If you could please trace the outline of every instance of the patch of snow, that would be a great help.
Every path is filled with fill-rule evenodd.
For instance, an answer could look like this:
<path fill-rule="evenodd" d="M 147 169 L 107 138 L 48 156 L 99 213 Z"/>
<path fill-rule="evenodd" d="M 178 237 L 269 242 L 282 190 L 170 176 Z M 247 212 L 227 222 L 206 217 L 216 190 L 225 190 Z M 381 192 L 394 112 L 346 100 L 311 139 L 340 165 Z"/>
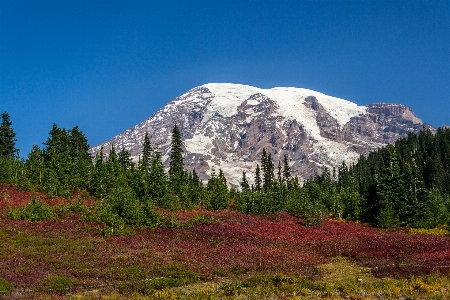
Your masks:
<path fill-rule="evenodd" d="M 213 146 L 213 140 L 209 137 L 204 135 L 199 134 L 195 135 L 194 135 L 192 139 L 188 139 L 184 141 L 184 145 L 185 145 L 187 151 L 191 153 L 203 154 L 204 155 L 209 154 L 211 149 Z"/>

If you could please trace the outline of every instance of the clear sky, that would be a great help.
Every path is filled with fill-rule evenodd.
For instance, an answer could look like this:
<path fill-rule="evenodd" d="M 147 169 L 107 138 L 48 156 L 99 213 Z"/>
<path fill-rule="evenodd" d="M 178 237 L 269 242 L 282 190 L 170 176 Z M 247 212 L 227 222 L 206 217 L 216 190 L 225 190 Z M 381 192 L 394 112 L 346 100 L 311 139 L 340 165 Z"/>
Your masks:
<path fill-rule="evenodd" d="M 25 158 L 34 143 L 41 146 L 46 139 L 53 123 L 68 129 L 78 125 L 92 146 L 99 144 L 144 120 L 173 98 L 196 86 L 211 82 L 226 82 L 246 84 L 263 88 L 290 86 L 312 89 L 364 105 L 374 102 L 390 102 L 408 105 L 426 122 L 436 127 L 450 123 L 450 1 L 379 1 L 281 1 L 233 1 L 212 0 L 152 1 L 41 1 L 0 0 L 0 110 L 9 112 L 18 139 L 17 146 Z"/>

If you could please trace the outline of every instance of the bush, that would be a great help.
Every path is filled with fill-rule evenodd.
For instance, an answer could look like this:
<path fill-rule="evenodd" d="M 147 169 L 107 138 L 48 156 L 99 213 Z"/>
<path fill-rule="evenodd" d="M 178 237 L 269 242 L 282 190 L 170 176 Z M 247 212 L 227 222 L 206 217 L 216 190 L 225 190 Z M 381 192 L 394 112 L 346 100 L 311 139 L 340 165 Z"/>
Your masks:
<path fill-rule="evenodd" d="M 311 227 L 312 226 L 318 226 L 322 224 L 322 219 L 318 217 L 310 217 L 305 219 L 305 226 Z"/>
<path fill-rule="evenodd" d="M 13 289 L 13 285 L 9 282 L 2 278 L 0 278 L 0 293 L 6 293 L 6 294 L 10 293 Z"/>
<path fill-rule="evenodd" d="M 49 220 L 54 219 L 54 214 L 51 208 L 48 204 L 41 202 L 37 197 L 33 197 L 30 204 L 19 208 L 14 208 L 9 210 L 6 217 L 16 220 L 27 220 L 31 222 L 38 222 L 44 220 Z"/>

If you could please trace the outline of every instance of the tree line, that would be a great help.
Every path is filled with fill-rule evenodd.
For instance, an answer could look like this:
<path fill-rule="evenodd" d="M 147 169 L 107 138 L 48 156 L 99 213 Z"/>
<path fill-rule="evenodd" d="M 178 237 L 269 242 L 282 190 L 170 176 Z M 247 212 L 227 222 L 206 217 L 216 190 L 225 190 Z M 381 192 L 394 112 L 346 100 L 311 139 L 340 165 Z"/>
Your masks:
<path fill-rule="evenodd" d="M 87 138 L 77 126 L 69 130 L 53 125 L 42 149 L 35 144 L 26 159 L 19 157 L 15 144 L 15 136 L 9 116 L 5 111 L 0 128 L 0 182 L 7 182 L 25 190 L 43 190 L 51 197 L 68 197 L 75 191 L 83 190 L 102 201 L 110 204 L 109 209 L 116 215 L 138 223 L 136 215 L 141 215 L 140 220 L 154 217 L 152 207 L 172 209 L 188 209 L 199 206 L 212 210 L 231 209 L 250 214 L 271 214 L 286 210 L 305 219 L 307 225 L 317 225 L 327 216 L 369 223 L 382 228 L 405 226 L 428 228 L 447 225 L 450 219 L 450 129 L 440 128 L 436 134 L 424 129 L 417 136 L 411 133 L 395 143 L 371 152 L 367 156 L 361 155 L 357 162 L 348 167 L 344 162 L 336 169 L 325 169 L 322 173 L 301 182 L 297 176 L 291 176 L 288 157 L 284 156 L 283 161 L 274 162 L 270 153 L 263 148 L 260 160 L 253 172 L 243 172 L 239 189 L 229 187 L 222 170 L 211 169 L 209 180 L 205 184 L 200 180 L 195 170 L 189 172 L 184 168 L 182 142 L 179 128 L 175 125 L 172 131 L 169 171 L 165 171 L 161 153 L 158 148 L 153 146 L 147 134 L 145 134 L 142 154 L 137 163 L 133 162 L 127 149 L 112 146 L 107 156 L 102 149 L 91 158 Z"/>

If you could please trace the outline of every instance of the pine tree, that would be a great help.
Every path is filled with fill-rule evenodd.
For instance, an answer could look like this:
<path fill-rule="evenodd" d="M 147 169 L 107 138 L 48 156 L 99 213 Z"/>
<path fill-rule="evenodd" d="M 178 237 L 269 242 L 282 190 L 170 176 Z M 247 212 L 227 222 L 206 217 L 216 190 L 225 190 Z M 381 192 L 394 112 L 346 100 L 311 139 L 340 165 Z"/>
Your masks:
<path fill-rule="evenodd" d="M 104 198 L 107 194 L 108 177 L 108 173 L 105 162 L 105 156 L 103 150 L 103 146 L 101 146 L 100 151 L 96 153 L 94 165 L 92 172 L 91 179 L 90 189 L 92 194 L 100 198 Z"/>
<path fill-rule="evenodd" d="M 271 154 L 268 154 L 265 148 L 263 148 L 263 151 L 261 159 L 261 163 L 263 174 L 263 184 L 262 189 L 263 187 L 264 192 L 267 192 L 272 185 L 272 184 L 274 180 L 274 167 Z"/>
<path fill-rule="evenodd" d="M 282 168 L 281 163 L 279 160 L 278 167 L 278 174 L 277 172 L 278 178 L 278 182 L 281 186 L 282 180 L 283 182 L 282 175 Z"/>
<path fill-rule="evenodd" d="M 15 143 L 16 141 L 15 137 L 16 135 L 12 127 L 11 128 L 12 123 L 9 114 L 5 111 L 0 115 L 2 120 L 0 127 L 0 157 L 14 156 L 17 152 L 18 151 L 15 147 Z"/>
<path fill-rule="evenodd" d="M 152 154 L 150 169 L 147 186 L 148 186 L 148 194 L 151 199 L 154 199 L 157 204 L 162 207 L 170 207 L 167 202 L 169 189 L 168 184 L 168 180 L 165 172 L 164 167 L 162 160 L 161 154 L 158 150 L 154 150 Z"/>
<path fill-rule="evenodd" d="M 60 128 L 54 123 L 50 132 L 47 140 L 44 144 L 45 146 L 43 150 L 44 160 L 46 168 L 45 175 L 45 187 L 52 197 L 57 196 L 68 196 L 70 193 L 72 181 L 71 177 L 72 167 L 70 138 L 68 133 L 64 128 Z"/>
<path fill-rule="evenodd" d="M 243 172 L 241 182 L 240 184 L 241 188 L 242 191 L 246 191 L 250 190 L 250 187 L 248 181 L 246 177 L 246 174 L 244 170 Z"/>
<path fill-rule="evenodd" d="M 68 131 L 70 150 L 69 148 L 69 153 L 71 161 L 71 183 L 70 185 L 73 190 L 88 188 L 89 169 L 90 170 L 92 166 L 92 158 L 89 152 L 89 145 L 86 137 L 79 128 L 78 125 Z"/>
<path fill-rule="evenodd" d="M 259 164 L 257 164 L 255 174 L 255 189 L 258 193 L 259 192 L 261 191 L 261 184 L 262 182 L 261 177 Z"/>
<path fill-rule="evenodd" d="M 286 182 L 288 182 L 291 176 L 290 169 L 290 167 L 288 161 L 287 155 L 284 155 L 284 159 L 283 172 L 283 177 Z"/>
<path fill-rule="evenodd" d="M 130 170 L 132 168 L 133 164 L 131 157 L 131 155 L 129 151 L 123 147 L 122 148 L 118 155 L 118 161 L 123 171 L 126 172 Z"/>
<path fill-rule="evenodd" d="M 401 208 L 400 215 L 403 211 L 411 209 L 403 206 L 406 205 L 405 197 L 407 188 L 400 170 L 400 167 L 396 150 L 393 145 L 388 145 L 385 149 L 386 168 L 382 174 L 376 176 L 376 193 L 377 201 L 376 205 L 378 212 L 376 218 L 376 225 L 382 228 L 396 227 L 400 225 L 399 210 Z"/>
<path fill-rule="evenodd" d="M 33 145 L 32 149 L 28 155 L 28 157 L 25 163 L 25 167 L 27 171 L 31 183 L 36 184 L 42 184 L 43 173 L 45 167 L 44 162 L 44 158 L 43 154 L 41 150 L 37 145 Z"/>
<path fill-rule="evenodd" d="M 145 133 L 142 157 L 140 161 L 140 169 L 145 172 L 148 172 L 151 163 L 152 155 L 152 149 L 150 141 L 148 134 L 148 132 Z"/>
<path fill-rule="evenodd" d="M 120 184 L 124 185 L 123 178 L 124 173 L 123 175 L 122 169 L 119 163 L 117 154 L 116 153 L 114 145 L 111 145 L 110 152 L 106 161 L 105 164 L 107 176 L 107 182 L 106 180 L 107 185 L 106 192 L 108 194 L 115 188 Z M 119 180 L 123 180 L 120 183 Z"/>
<path fill-rule="evenodd" d="M 188 187 L 190 198 L 190 202 L 195 205 L 203 205 L 204 203 L 204 188 L 202 183 L 195 169 L 195 167 L 189 177 L 189 189 Z"/>
<path fill-rule="evenodd" d="M 201 186 L 201 182 L 199 177 L 198 176 L 196 171 L 195 168 L 194 168 L 192 172 L 192 182 L 194 186 Z"/>
<path fill-rule="evenodd" d="M 361 209 L 361 204 L 360 206 L 361 199 L 359 194 L 356 182 L 352 175 L 346 178 L 347 184 L 340 186 L 340 198 L 342 199 L 344 208 L 343 214 L 343 218 L 350 220 L 355 220 L 355 221 L 360 219 Z"/>
<path fill-rule="evenodd" d="M 184 173 L 184 168 L 183 153 L 181 135 L 177 125 L 175 125 L 172 132 L 172 136 L 171 149 L 170 160 L 169 175 L 171 178 L 176 177 L 181 177 Z"/>
<path fill-rule="evenodd" d="M 212 167 L 210 179 L 209 179 L 206 187 L 209 193 L 209 202 L 206 208 L 216 210 L 223 209 L 227 208 L 229 203 L 228 194 L 228 189 L 226 184 L 226 180 L 221 169 L 219 169 L 219 176 L 216 175 L 214 167 Z"/>

